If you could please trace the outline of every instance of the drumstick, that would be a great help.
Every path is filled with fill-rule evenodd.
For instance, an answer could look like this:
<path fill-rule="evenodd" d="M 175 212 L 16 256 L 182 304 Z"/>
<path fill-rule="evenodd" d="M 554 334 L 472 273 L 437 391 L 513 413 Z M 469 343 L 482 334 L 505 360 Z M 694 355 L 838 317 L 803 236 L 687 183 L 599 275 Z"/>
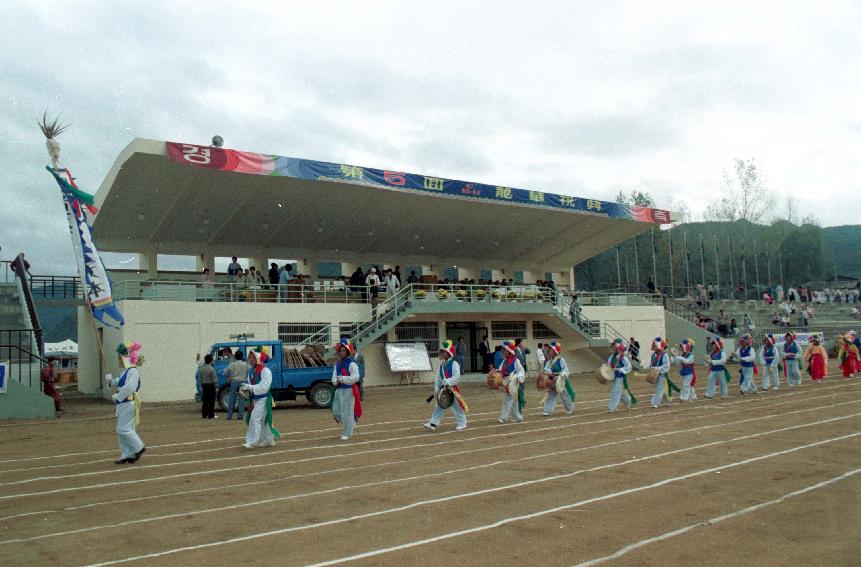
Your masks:
<path fill-rule="evenodd" d="M 426 403 L 430 403 L 435 397 L 435 395 L 433 394 L 426 399 Z"/>

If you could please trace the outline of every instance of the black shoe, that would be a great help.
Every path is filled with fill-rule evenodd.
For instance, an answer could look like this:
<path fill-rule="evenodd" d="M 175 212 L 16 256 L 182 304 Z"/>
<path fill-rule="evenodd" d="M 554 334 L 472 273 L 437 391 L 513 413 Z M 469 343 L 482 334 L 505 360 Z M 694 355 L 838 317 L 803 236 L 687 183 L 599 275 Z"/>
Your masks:
<path fill-rule="evenodd" d="M 136 459 L 130 458 L 126 458 L 115 461 L 115 464 L 119 465 L 126 464 L 134 463 Z"/>
<path fill-rule="evenodd" d="M 140 459 L 140 458 L 146 450 L 146 447 L 143 447 L 140 451 L 136 453 L 133 459 L 131 459 L 131 462 L 135 462 Z"/>

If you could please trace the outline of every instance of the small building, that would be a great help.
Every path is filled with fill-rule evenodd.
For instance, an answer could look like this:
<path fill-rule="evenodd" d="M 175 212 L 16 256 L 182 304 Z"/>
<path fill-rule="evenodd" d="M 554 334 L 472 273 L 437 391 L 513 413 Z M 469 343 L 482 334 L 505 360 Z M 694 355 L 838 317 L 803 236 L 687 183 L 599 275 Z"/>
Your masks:
<path fill-rule="evenodd" d="M 673 221 L 668 211 L 597 200 L 402 172 L 163 141 L 135 139 L 120 154 L 96 195 L 95 234 L 101 251 L 136 255 L 136 269 L 111 270 L 114 298 L 127 323 L 120 329 L 92 325 L 83 307 L 79 319 L 80 360 L 79 389 L 87 393 L 100 390 L 104 373 L 118 373 L 113 348 L 119 341 L 134 340 L 143 343 L 146 361 L 147 400 L 191 399 L 194 394 L 194 372 L 199 358 L 213 343 L 244 332 L 260 339 L 280 339 L 290 345 L 331 344 L 343 335 L 354 339 L 365 361 L 367 386 L 398 383 L 400 376 L 388 370 L 384 342 L 423 341 L 434 354 L 440 340 L 463 338 L 468 350 L 466 371 L 480 371 L 479 344 L 485 334 L 494 345 L 505 339 L 525 338 L 533 351 L 536 343 L 558 337 L 575 369 L 593 369 L 601 360 L 594 350 L 616 334 L 650 336 L 664 333 L 663 309 L 650 304 L 595 298 L 573 305 L 574 266 L 648 228 Z M 382 292 L 375 312 L 370 303 L 370 288 L 349 279 L 360 267 L 364 273 L 372 266 L 400 269 L 402 290 Z M 237 279 L 215 269 L 235 256 L 244 269 L 253 266 L 264 274 L 264 282 Z M 272 285 L 267 278 L 270 263 L 291 264 L 289 284 Z M 179 256 L 193 259 L 194 271 L 179 272 L 166 269 L 159 261 Z M 107 352 L 105 359 L 99 355 L 97 333 Z M 212 281 L 201 279 L 204 268 L 214 275 Z M 418 281 L 407 284 L 410 273 Z"/>

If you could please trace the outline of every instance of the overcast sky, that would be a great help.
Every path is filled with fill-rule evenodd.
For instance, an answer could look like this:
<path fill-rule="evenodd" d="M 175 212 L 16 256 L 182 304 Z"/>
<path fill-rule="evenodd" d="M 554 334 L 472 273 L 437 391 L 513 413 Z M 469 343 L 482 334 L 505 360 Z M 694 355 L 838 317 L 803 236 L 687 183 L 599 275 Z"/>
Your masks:
<path fill-rule="evenodd" d="M 644 189 L 665 209 L 685 200 L 697 220 L 720 188 L 721 174 L 736 158 L 755 159 L 775 193 L 796 195 L 803 215 L 814 214 L 824 226 L 859 223 L 861 207 L 861 33 L 861 2 L 714 2 L 712 9 L 699 2 L 512 2 L 508 1 L 362 2 L 257 2 L 5 2 L 0 3 L 0 102 L 0 242 L 3 259 L 25 250 L 38 273 L 74 272 L 67 226 L 57 187 L 43 167 L 49 161 L 36 120 L 46 108 L 73 125 L 60 139 L 64 162 L 75 173 L 82 188 L 94 193 L 121 149 L 135 137 L 205 143 L 217 132 L 231 148 L 385 168 L 611 200 L 621 190 Z"/>

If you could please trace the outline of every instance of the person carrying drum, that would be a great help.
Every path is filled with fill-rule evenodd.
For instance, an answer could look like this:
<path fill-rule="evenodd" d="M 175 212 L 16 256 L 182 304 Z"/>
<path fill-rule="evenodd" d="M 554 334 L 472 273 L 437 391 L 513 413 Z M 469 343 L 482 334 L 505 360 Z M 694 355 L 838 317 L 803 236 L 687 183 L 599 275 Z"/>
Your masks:
<path fill-rule="evenodd" d="M 714 396 L 717 383 L 720 382 L 721 397 L 725 398 L 728 397 L 728 382 L 725 367 L 727 356 L 723 350 L 724 346 L 723 340 L 716 336 L 713 342 L 713 349 L 710 354 L 706 356 L 706 361 L 709 366 L 709 372 L 705 397 L 710 399 Z"/>
<path fill-rule="evenodd" d="M 613 344 L 614 353 L 608 358 L 608 365 L 614 372 L 614 378 L 608 408 L 611 413 L 616 413 L 620 400 L 628 410 L 633 404 L 633 400 L 629 393 L 627 385 L 627 376 L 632 370 L 632 364 L 628 357 L 625 353 L 626 349 L 624 342 L 621 338 L 616 338 Z"/>
<path fill-rule="evenodd" d="M 569 370 L 566 361 L 561 355 L 561 344 L 554 340 L 548 344 L 550 350 L 551 358 L 545 363 L 543 370 L 550 382 L 543 408 L 543 416 L 550 416 L 556 407 L 557 397 L 561 399 L 567 415 L 572 415 L 574 411 L 574 390 L 569 381 Z"/>
<path fill-rule="evenodd" d="M 525 383 L 525 370 L 517 357 L 516 350 L 516 346 L 513 341 L 507 340 L 502 343 L 502 351 L 505 357 L 497 369 L 503 374 L 503 387 L 506 391 L 502 404 L 501 412 L 497 422 L 504 424 L 508 422 L 509 416 L 513 413 L 513 420 L 516 422 L 523 422 L 523 417 L 518 406 L 518 392 L 519 384 Z"/>
<path fill-rule="evenodd" d="M 656 409 L 663 403 L 670 367 L 670 359 L 666 352 L 666 341 L 660 337 L 656 337 L 652 344 L 652 353 L 650 359 L 649 368 L 658 370 L 658 376 L 655 382 L 655 392 L 651 401 L 651 406 Z"/>
<path fill-rule="evenodd" d="M 680 352 L 673 351 L 672 361 L 680 364 L 680 375 L 682 379 L 682 386 L 679 398 L 681 402 L 694 401 L 697 399 L 695 388 L 695 381 L 696 377 L 695 370 L 695 361 L 693 353 L 694 342 L 692 338 L 688 338 L 683 340 L 680 344 Z"/>
<path fill-rule="evenodd" d="M 448 390 L 454 399 L 449 407 L 454 415 L 456 424 L 456 431 L 464 431 L 467 427 L 467 420 L 465 412 L 465 403 L 460 395 L 459 382 L 461 374 L 461 367 L 455 359 L 456 347 L 451 340 L 447 340 L 442 343 L 439 353 L 441 363 L 434 382 L 435 406 L 431 418 L 422 426 L 431 431 L 435 431 L 445 415 L 448 407 L 442 407 L 439 396 L 441 391 Z"/>

